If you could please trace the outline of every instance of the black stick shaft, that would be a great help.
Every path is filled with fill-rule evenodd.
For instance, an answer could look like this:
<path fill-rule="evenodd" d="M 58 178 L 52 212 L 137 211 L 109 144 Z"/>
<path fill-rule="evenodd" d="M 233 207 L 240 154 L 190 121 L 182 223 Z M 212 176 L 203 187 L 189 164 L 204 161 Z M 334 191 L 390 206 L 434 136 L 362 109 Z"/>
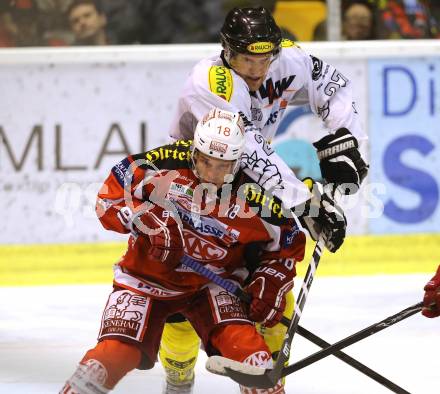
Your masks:
<path fill-rule="evenodd" d="M 393 382 L 347 354 L 339 350 L 332 353 L 335 357 L 349 365 L 395 393 L 400 394 L 412 394 L 407 391 Z M 297 330 L 298 334 L 302 336 L 320 347 L 324 349 L 332 345 L 301 326 L 298 326 Z"/>
<path fill-rule="evenodd" d="M 229 291 L 241 299 L 244 303 L 250 303 L 252 300 L 251 296 L 234 283 L 227 280 L 221 277 L 208 269 L 201 264 L 186 256 L 183 258 L 183 264 L 187 265 L 195 271 L 211 280 L 213 282 Z M 359 371 L 395 393 L 400 394 L 410 394 L 410 393 L 391 381 L 347 354 L 339 350 L 329 353 L 336 357 Z M 298 324 L 296 332 L 324 350 L 331 349 L 332 345 Z M 298 365 L 294 370 L 296 363 L 283 369 L 282 374 L 284 376 L 303 368 L 307 365 Z M 280 322 L 287 327 L 291 325 L 291 320 L 283 316 Z M 291 372 L 285 373 L 289 368 L 293 368 Z M 319 360 L 320 358 L 315 361 L 310 362 L 309 365 Z M 317 352 L 316 355 L 321 352 Z"/>
<path fill-rule="evenodd" d="M 282 374 L 283 377 L 288 375 L 328 356 L 361 340 L 374 334 L 399 322 L 421 311 L 423 303 L 420 302 L 405 309 L 377 323 L 373 324 L 342 340 L 295 363 L 283 369 Z"/>
<path fill-rule="evenodd" d="M 299 324 L 299 321 L 312 283 L 318 266 L 323 249 L 324 244 L 321 237 L 316 244 L 313 252 L 311 261 L 310 262 L 298 297 L 298 301 L 295 306 L 295 310 L 293 318 L 288 327 L 282 347 L 274 366 L 273 370 L 269 373 L 274 384 L 282 377 L 282 371 L 286 362 L 288 362 L 290 354 L 290 349 L 293 338 Z"/>

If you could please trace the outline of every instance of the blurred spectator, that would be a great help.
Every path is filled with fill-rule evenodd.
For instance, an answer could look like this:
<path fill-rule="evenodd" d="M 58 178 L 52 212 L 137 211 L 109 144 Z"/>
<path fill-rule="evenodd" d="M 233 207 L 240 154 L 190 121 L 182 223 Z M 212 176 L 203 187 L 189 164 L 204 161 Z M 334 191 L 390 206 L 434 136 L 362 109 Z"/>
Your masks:
<path fill-rule="evenodd" d="M 3 3 L 0 3 L 0 47 L 15 47 L 15 42 L 14 37 L 16 30 L 16 25 L 13 23 L 11 14 L 9 11 L 9 6 Z"/>
<path fill-rule="evenodd" d="M 246 3 L 250 5 L 261 3 L 273 10 L 275 6 L 276 0 L 253 1 L 249 0 L 218 0 L 214 1 L 196 0 L 186 1 L 168 0 L 22 0 L 11 0 L 14 6 L 0 9 L 0 46 L 65 45 L 92 45 L 123 44 L 206 43 L 219 41 L 219 32 L 224 15 L 230 8 Z M 296 39 L 290 32 L 284 30 L 284 37 Z M 0 0 L 1 5 L 5 4 L 6 0 Z M 15 21 L 15 13 L 19 20 Z"/>
<path fill-rule="evenodd" d="M 105 45 L 110 44 L 106 31 L 107 20 L 105 14 L 100 11 L 97 4 L 94 0 L 74 0 L 67 10 L 67 15 L 71 29 L 75 37 L 74 45 Z"/>
<path fill-rule="evenodd" d="M 74 36 L 69 26 L 66 13 L 68 8 L 72 2 L 72 0 L 34 0 L 38 8 L 40 22 L 43 38 L 49 46 L 64 46 L 73 44 L 74 40 Z"/>
<path fill-rule="evenodd" d="M 189 1 L 165 0 L 100 0 L 101 8 L 107 18 L 107 37 L 116 43 L 121 44 L 139 43 L 144 44 L 187 43 L 199 43 L 218 42 L 219 38 L 218 34 L 222 21 L 222 1 L 193 0 Z"/>
<path fill-rule="evenodd" d="M 198 43 L 219 42 L 218 34 L 224 15 L 234 7 L 263 5 L 273 13 L 276 6 L 276 0 L 217 0 L 213 1 L 197 0 L 185 1 L 171 0 L 0 0 L 0 47 L 33 46 L 130 44 Z M 440 38 L 440 0 L 343 0 L 342 29 L 342 38 L 349 40 L 384 38 Z M 326 25 L 324 21 L 315 28 L 314 40 L 326 40 Z M 282 29 L 283 37 L 296 40 L 296 36 L 286 29 Z"/>
<path fill-rule="evenodd" d="M 346 40 L 367 40 L 376 38 L 374 22 L 374 10 L 368 1 L 356 0 L 358 1 L 352 1 L 345 5 L 342 16 L 342 38 Z"/>
<path fill-rule="evenodd" d="M 344 40 L 367 40 L 376 38 L 375 23 L 375 9 L 369 0 L 349 0 L 342 3 L 341 30 L 341 38 Z M 314 41 L 323 41 L 327 40 L 327 24 L 325 20 L 317 25 L 314 31 L 313 38 Z"/>
<path fill-rule="evenodd" d="M 218 0 L 214 1 L 198 0 L 185 1 L 171 0 L 101 0 L 102 11 L 107 15 L 107 35 L 119 44 L 126 44 L 137 42 L 143 44 L 184 43 L 219 43 L 219 33 L 224 17 L 229 10 L 236 6 L 254 6 L 258 4 L 273 10 L 275 6 L 276 0 L 263 0 L 259 1 L 245 0 Z M 289 31 L 283 31 L 285 38 L 296 39 Z"/>
<path fill-rule="evenodd" d="M 417 38 L 440 38 L 438 20 L 431 11 L 430 6 L 434 7 L 434 2 L 426 0 L 383 0 L 378 2 L 378 32 L 379 38 L 385 39 L 408 38 L 406 39 Z"/>
<path fill-rule="evenodd" d="M 150 25 L 149 19 L 153 17 L 157 17 L 154 12 L 154 6 L 152 0 L 100 0 L 100 10 L 105 14 L 107 21 L 106 30 L 109 41 L 118 44 L 126 44 L 141 43 L 142 31 L 147 30 Z M 142 14 L 143 10 L 143 3 L 145 8 L 151 7 L 151 14 L 146 16 Z M 153 28 L 154 24 L 150 26 Z"/>

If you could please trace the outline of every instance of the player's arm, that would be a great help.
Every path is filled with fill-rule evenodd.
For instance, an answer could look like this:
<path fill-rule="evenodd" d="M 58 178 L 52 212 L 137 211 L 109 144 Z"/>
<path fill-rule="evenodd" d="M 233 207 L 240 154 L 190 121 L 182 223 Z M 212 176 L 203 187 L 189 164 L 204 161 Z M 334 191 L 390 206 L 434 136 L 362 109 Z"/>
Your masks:
<path fill-rule="evenodd" d="M 272 327 L 278 323 L 281 319 L 286 305 L 285 295 L 293 288 L 293 280 L 296 275 L 295 263 L 303 259 L 305 246 L 305 234 L 301 232 L 292 218 L 285 224 L 279 227 L 278 238 L 267 244 L 263 250 L 259 258 L 260 263 L 257 269 L 253 273 L 250 280 L 250 284 L 246 287 L 246 291 L 252 295 L 253 299 L 249 309 L 249 315 L 252 320 L 259 322 L 268 327 Z"/>
<path fill-rule="evenodd" d="M 426 284 L 424 288 L 425 292 L 423 301 L 423 305 L 422 314 L 427 317 L 431 318 L 440 316 L 440 264 L 436 273 L 432 279 Z"/>
<path fill-rule="evenodd" d="M 323 177 L 328 183 L 347 184 L 345 194 L 351 194 L 356 192 L 368 173 L 368 166 L 363 159 L 359 150 L 360 142 L 368 139 L 361 126 L 352 93 L 351 81 L 335 68 L 319 59 L 301 52 L 305 67 L 307 92 L 311 108 L 323 121 L 330 134 L 313 143 L 317 151 Z"/>
<path fill-rule="evenodd" d="M 134 209 L 143 202 L 134 196 L 134 191 L 144 172 L 139 169 L 135 169 L 133 162 L 133 157 L 129 156 L 118 163 L 112 168 L 110 173 L 98 192 L 95 209 L 98 217 L 103 227 L 109 230 L 121 233 L 127 233 L 131 232 L 131 219 Z"/>
<path fill-rule="evenodd" d="M 157 263 L 156 269 L 163 271 L 169 271 L 179 264 L 184 252 L 182 228 L 181 222 L 172 204 L 164 203 L 166 199 L 164 193 L 168 190 L 166 183 L 172 181 L 178 174 L 171 171 L 165 174 L 161 173 L 154 177 L 154 172 L 143 160 L 140 166 L 134 163 L 135 159 L 144 157 L 144 155 L 130 157 L 115 165 L 98 194 L 96 210 L 99 218 L 105 228 L 122 233 L 131 233 L 137 237 L 146 237 L 148 241 L 150 262 Z"/>

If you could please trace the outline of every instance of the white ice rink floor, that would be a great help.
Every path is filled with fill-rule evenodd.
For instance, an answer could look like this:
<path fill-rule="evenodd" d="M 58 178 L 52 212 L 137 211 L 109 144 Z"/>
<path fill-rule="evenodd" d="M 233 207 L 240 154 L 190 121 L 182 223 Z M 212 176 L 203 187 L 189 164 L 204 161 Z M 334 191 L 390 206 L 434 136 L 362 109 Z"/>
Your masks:
<path fill-rule="evenodd" d="M 66 378 L 70 376 L 79 360 L 87 349 L 94 346 L 100 322 L 101 312 L 111 288 L 110 284 L 84 286 L 61 286 L 18 288 L 0 288 L 0 394 L 37 393 L 42 394 L 57 393 Z M 423 286 L 431 275 L 398 275 L 345 278 L 315 278 L 300 324 L 327 341 L 332 343 L 421 301 Z M 413 394 L 431 394 L 440 393 L 440 319 L 428 319 L 418 314 L 345 349 L 348 353 Z M 294 394 L 373 394 L 390 393 L 390 391 L 342 362 L 331 356 L 287 377 L 286 392 Z M 163 377 L 162 368 L 158 365 L 151 371 L 136 371 L 126 376 L 113 393 L 148 394 L 160 394 Z M 236 384 L 227 378 L 210 374 L 203 368 L 206 357 L 202 352 L 198 365 L 195 392 L 212 394 L 239 393 Z M 291 362 L 296 361 L 319 349 L 299 336 L 294 337 Z M 296 279 L 296 291 L 300 286 L 301 277 Z"/>

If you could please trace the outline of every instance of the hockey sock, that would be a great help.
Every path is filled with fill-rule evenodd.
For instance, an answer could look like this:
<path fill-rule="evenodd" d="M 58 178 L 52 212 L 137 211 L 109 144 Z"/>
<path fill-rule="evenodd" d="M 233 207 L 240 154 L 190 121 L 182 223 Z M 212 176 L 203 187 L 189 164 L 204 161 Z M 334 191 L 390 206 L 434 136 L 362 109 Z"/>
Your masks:
<path fill-rule="evenodd" d="M 192 381 L 194 377 L 194 369 L 197 359 L 200 343 L 199 338 L 189 322 L 185 321 L 176 323 L 166 323 L 162 336 L 159 353 L 159 356 L 166 373 L 167 380 L 176 384 L 182 383 L 183 384 Z"/>
<path fill-rule="evenodd" d="M 130 371 L 136 368 L 139 364 L 141 360 L 141 351 L 136 346 L 116 340 L 103 340 L 96 345 L 95 348 L 89 350 L 81 361 L 81 364 L 86 364 L 90 360 L 95 360 L 101 364 L 105 370 L 106 375 L 101 384 L 107 388 L 111 389 Z"/>
<path fill-rule="evenodd" d="M 211 344 L 221 352 L 222 356 L 231 359 L 262 368 L 268 368 L 272 367 L 272 360 L 270 351 L 263 338 L 256 330 L 254 326 L 250 325 L 227 325 L 218 328 L 211 337 Z M 242 394 L 284 394 L 284 389 L 283 384 L 280 380 L 272 389 L 253 389 L 241 386 L 240 389 Z"/>

